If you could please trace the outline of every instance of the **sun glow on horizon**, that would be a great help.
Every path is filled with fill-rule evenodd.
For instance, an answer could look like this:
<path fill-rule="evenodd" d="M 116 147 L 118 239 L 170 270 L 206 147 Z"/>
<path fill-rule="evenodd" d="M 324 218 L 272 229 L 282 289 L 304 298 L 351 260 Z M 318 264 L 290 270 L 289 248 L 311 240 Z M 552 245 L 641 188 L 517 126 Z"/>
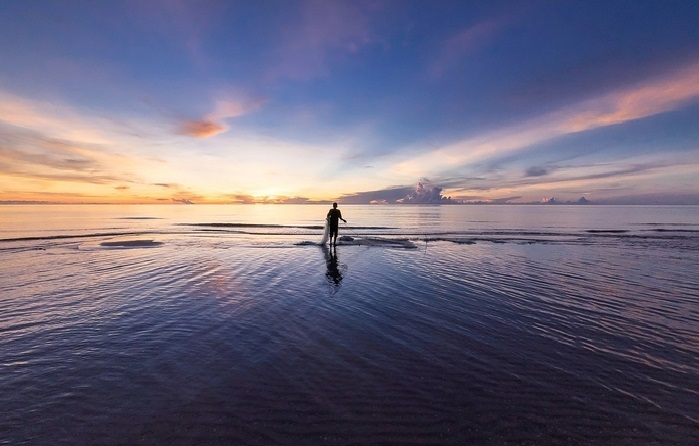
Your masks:
<path fill-rule="evenodd" d="M 0 58 L 12 62 L 0 66 L 0 202 L 113 203 L 316 203 L 341 199 L 355 203 L 393 203 L 403 199 L 421 178 L 430 178 L 445 194 L 475 202 L 531 202 L 550 195 L 574 201 L 585 190 L 601 200 L 641 200 L 652 193 L 678 203 L 699 203 L 699 59 L 692 49 L 699 36 L 699 12 L 663 4 L 663 14 L 654 14 L 655 7 L 609 4 L 603 21 L 595 4 L 553 4 L 537 9 L 523 4 L 519 15 L 504 7 L 449 1 L 435 5 L 382 3 L 369 8 L 361 2 L 317 4 L 296 1 L 273 13 L 252 1 L 221 12 L 209 4 L 193 9 L 161 4 L 173 23 L 154 22 L 143 8 L 125 13 L 118 3 L 75 4 L 49 1 L 41 4 L 53 12 L 44 16 L 22 2 L 8 2 L 0 27 L 9 36 L 0 43 Z M 566 20 L 584 20 L 590 34 L 608 30 L 612 20 L 625 38 L 611 34 L 603 47 L 571 30 Z M 201 20 L 194 28 L 183 11 Z M 135 48 L 134 39 L 152 44 Z M 237 27 L 244 15 L 252 23 Z M 639 51 L 650 43 L 654 53 Z"/>

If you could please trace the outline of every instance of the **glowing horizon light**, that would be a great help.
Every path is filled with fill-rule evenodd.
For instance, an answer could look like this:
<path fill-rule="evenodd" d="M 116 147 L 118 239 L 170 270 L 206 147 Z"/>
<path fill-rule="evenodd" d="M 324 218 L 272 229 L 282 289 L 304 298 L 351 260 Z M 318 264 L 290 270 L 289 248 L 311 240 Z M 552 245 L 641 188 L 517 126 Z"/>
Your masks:
<path fill-rule="evenodd" d="M 659 202 L 699 205 L 699 59 L 693 50 L 699 38 L 699 9 L 680 5 L 605 5 L 604 16 L 596 4 L 522 5 L 515 14 L 510 6 L 445 1 L 437 5 L 293 2 L 273 12 L 255 2 L 222 9 L 214 5 L 158 4 L 157 13 L 148 4 L 126 9 L 121 3 L 74 4 L 49 0 L 35 8 L 23 2 L 8 2 L 0 19 L 0 57 L 9 63 L 0 65 L 0 202 L 111 203 L 292 203 L 340 201 L 365 204 L 405 202 L 419 180 L 429 177 L 444 196 L 458 202 L 531 203 L 544 196 L 576 201 L 584 192 L 604 203 Z M 603 46 L 588 38 L 613 30 Z M 569 24 L 585 23 L 583 35 Z"/>

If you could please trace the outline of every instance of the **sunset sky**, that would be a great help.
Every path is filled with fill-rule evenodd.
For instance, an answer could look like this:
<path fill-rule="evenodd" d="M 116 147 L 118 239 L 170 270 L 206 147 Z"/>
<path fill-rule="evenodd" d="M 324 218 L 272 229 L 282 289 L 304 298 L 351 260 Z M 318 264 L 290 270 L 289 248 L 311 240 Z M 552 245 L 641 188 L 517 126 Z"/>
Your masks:
<path fill-rule="evenodd" d="M 699 204 L 699 1 L 692 1 L 310 1 L 78 1 L 0 1 L 0 202 L 33 201 L 65 203 L 211 203 L 339 201 L 343 203 L 395 202 L 414 191 L 418 181 L 456 202 L 530 203 L 554 196 L 558 202 L 584 197 L 596 203 Z"/>

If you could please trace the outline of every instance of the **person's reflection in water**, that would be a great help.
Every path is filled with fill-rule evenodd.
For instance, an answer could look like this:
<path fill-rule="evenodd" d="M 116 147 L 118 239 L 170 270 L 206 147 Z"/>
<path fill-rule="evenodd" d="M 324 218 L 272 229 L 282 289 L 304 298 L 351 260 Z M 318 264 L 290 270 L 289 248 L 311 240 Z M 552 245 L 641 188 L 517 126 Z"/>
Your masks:
<path fill-rule="evenodd" d="M 338 258 L 337 253 L 335 248 L 330 249 L 324 246 L 323 245 L 323 249 L 325 256 L 327 269 L 326 276 L 328 280 L 336 289 L 339 288 L 341 282 L 343 278 L 338 265 Z"/>

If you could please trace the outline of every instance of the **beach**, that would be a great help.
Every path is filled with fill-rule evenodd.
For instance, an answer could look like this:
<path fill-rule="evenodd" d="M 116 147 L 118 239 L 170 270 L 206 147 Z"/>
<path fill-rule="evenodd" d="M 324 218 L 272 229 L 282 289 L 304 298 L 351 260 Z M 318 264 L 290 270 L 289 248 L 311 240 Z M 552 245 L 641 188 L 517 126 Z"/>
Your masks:
<path fill-rule="evenodd" d="M 328 205 L 213 206 L 0 206 L 2 271 L 0 283 L 0 444 L 543 444 L 686 445 L 699 438 L 699 207 L 525 206 L 339 206 L 349 223 L 340 226 L 341 240 L 336 249 L 318 246 Z"/>

